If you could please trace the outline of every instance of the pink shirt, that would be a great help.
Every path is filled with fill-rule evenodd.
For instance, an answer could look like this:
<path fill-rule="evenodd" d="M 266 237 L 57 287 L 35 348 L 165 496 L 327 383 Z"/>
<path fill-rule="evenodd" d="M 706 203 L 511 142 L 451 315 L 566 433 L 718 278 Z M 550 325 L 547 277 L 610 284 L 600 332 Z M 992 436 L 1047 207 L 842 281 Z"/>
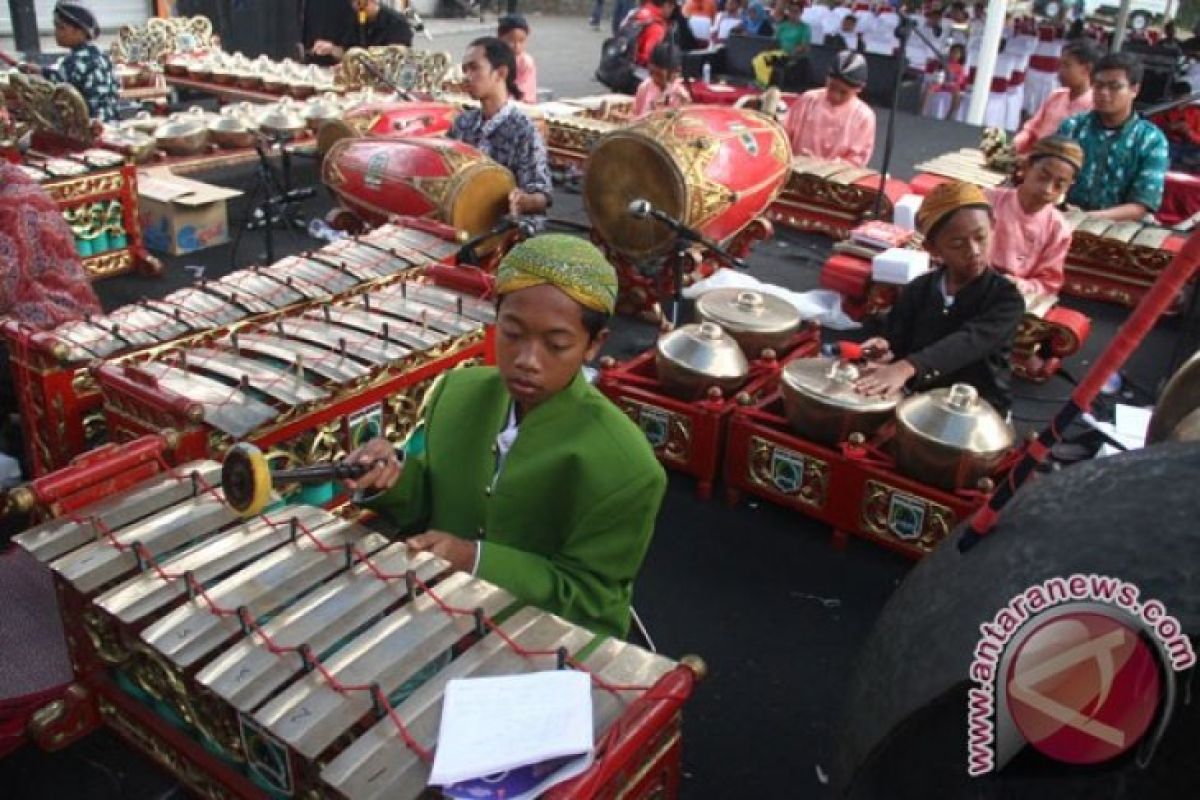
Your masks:
<path fill-rule="evenodd" d="M 651 78 L 645 78 L 638 87 L 635 97 L 633 109 L 633 115 L 635 119 L 659 108 L 671 108 L 681 106 L 689 103 L 691 99 L 687 89 L 681 78 L 676 79 L 664 89 L 660 89 Z"/>
<path fill-rule="evenodd" d="M 790 107 L 784 123 L 794 154 L 844 162 L 861 168 L 869 161 L 874 146 L 876 122 L 874 111 L 857 97 L 836 108 L 826 100 L 826 90 L 822 88 L 806 92 Z"/>
<path fill-rule="evenodd" d="M 516 83 L 522 94 L 522 102 L 533 104 L 537 103 L 537 84 L 536 67 L 533 57 L 526 52 L 517 57 L 517 70 Z"/>
<path fill-rule="evenodd" d="M 1022 294 L 1040 294 L 1057 295 L 1064 282 L 1064 264 L 1071 241 L 1071 230 L 1063 215 L 1055 208 L 1049 205 L 1032 214 L 1027 214 L 1020 206 L 1016 188 L 987 189 L 987 196 L 993 208 L 994 224 L 990 245 L 990 263 L 1003 274 L 1012 277 Z"/>
<path fill-rule="evenodd" d="M 1027 153 L 1039 139 L 1055 134 L 1064 120 L 1073 116 L 1091 111 L 1093 107 L 1093 96 L 1090 88 L 1073 101 L 1068 88 L 1060 88 L 1053 91 L 1034 115 L 1026 123 L 1014 139 L 1014 147 L 1018 154 Z"/>

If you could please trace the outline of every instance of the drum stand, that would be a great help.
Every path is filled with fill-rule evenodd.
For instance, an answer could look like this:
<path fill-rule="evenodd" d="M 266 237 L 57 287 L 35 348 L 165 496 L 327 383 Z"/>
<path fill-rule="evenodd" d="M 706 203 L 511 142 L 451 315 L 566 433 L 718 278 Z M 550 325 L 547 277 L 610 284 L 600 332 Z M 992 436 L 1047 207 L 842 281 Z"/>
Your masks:
<path fill-rule="evenodd" d="M 317 190 L 313 187 L 291 188 L 291 154 L 285 145 L 290 137 L 277 136 L 269 138 L 261 135 L 256 141 L 255 148 L 259 158 L 255 186 L 248 199 L 249 206 L 243 219 L 237 226 L 230 262 L 235 264 L 243 233 L 250 230 L 263 230 L 265 234 L 265 264 L 275 263 L 274 227 L 280 225 L 295 241 L 295 229 L 306 229 L 306 224 L 298 208 L 301 202 L 315 196 Z M 269 160 L 271 149 L 277 146 L 281 154 L 282 180 L 277 175 Z"/>
<path fill-rule="evenodd" d="M 676 251 L 670 266 L 673 271 L 674 290 L 671 315 L 671 327 L 679 327 L 684 301 L 684 264 L 688 257 L 688 252 L 693 244 L 698 244 L 731 268 L 745 270 L 746 266 L 745 262 L 728 251 L 716 242 L 704 236 L 700 232 L 661 212 L 652 212 L 656 218 L 663 222 L 676 233 Z"/>

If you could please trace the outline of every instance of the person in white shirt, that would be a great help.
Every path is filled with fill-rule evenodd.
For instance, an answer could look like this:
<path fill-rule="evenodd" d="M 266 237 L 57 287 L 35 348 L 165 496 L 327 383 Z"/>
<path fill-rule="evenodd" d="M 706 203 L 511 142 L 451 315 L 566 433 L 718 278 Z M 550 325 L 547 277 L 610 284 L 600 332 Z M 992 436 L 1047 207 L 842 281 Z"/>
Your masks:
<path fill-rule="evenodd" d="M 811 38 L 810 45 L 817 46 L 824 44 L 826 34 L 825 29 L 825 22 L 830 12 L 829 7 L 822 2 L 814 2 L 804 9 L 800 19 L 809 26 Z"/>
<path fill-rule="evenodd" d="M 832 36 L 840 31 L 842 27 L 842 22 L 845 17 L 852 14 L 851 9 L 844 5 L 836 5 L 831 8 L 824 21 L 824 32 L 826 37 Z"/>
<path fill-rule="evenodd" d="M 840 52 L 847 50 L 855 52 L 860 52 L 861 37 L 856 29 L 858 20 L 856 16 L 851 13 L 842 18 L 841 29 L 827 38 L 827 43 Z"/>
<path fill-rule="evenodd" d="M 724 43 L 728 37 L 741 23 L 741 15 L 744 5 L 744 0 L 726 0 L 725 9 L 717 14 L 712 25 L 710 43 L 714 46 Z"/>

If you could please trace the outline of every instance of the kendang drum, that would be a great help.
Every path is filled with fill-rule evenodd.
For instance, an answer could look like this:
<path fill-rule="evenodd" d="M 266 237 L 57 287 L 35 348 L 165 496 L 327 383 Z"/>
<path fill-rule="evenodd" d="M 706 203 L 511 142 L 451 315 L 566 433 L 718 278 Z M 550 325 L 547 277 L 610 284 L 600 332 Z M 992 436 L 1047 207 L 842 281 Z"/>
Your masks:
<path fill-rule="evenodd" d="M 325 153 L 338 141 L 345 138 L 358 138 L 366 136 L 408 136 L 421 137 L 441 135 L 449 131 L 458 112 L 457 108 L 449 103 L 429 101 L 392 101 L 365 103 L 350 109 L 338 119 L 326 122 L 319 128 L 318 145 L 320 152 Z"/>
<path fill-rule="evenodd" d="M 674 242 L 662 223 L 653 219 L 637 219 L 628 212 L 631 201 L 642 199 L 718 243 L 731 238 L 762 214 L 779 193 L 789 173 L 791 155 L 785 132 L 776 122 L 755 111 L 717 106 L 697 106 L 655 112 L 629 127 L 602 137 L 588 161 L 584 184 L 584 205 L 601 241 L 618 254 L 638 262 L 665 255 Z"/>
<path fill-rule="evenodd" d="M 508 196 L 517 184 L 511 172 L 468 145 L 449 139 L 419 137 L 346 139 L 337 142 L 326 155 L 322 170 L 323 180 L 345 205 L 373 224 L 380 224 L 394 214 L 435 218 L 471 236 L 490 230 L 508 209 Z"/>

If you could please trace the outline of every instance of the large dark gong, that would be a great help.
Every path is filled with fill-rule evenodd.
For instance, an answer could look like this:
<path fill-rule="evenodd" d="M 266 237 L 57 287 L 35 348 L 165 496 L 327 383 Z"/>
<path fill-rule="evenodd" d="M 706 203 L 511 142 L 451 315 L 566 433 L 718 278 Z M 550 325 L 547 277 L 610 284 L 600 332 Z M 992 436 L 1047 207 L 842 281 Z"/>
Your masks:
<path fill-rule="evenodd" d="M 1027 485 L 1005 511 L 992 535 L 964 555 L 949 540 L 910 573 L 885 607 L 855 664 L 832 777 L 839 796 L 862 798 L 1010 798 L 1200 798 L 1200 706 L 1189 672 L 1175 674 L 1178 691 L 1164 736 L 1144 769 L 1137 764 L 1138 748 L 1102 764 L 1080 768 L 1055 762 L 1027 746 L 999 772 L 977 780 L 966 775 L 968 670 L 980 628 L 1016 594 L 1048 578 L 1086 572 L 1114 576 L 1139 585 L 1142 599 L 1159 598 L 1196 645 L 1200 618 L 1200 443 L 1170 443 L 1115 457 L 1081 464 Z"/>

